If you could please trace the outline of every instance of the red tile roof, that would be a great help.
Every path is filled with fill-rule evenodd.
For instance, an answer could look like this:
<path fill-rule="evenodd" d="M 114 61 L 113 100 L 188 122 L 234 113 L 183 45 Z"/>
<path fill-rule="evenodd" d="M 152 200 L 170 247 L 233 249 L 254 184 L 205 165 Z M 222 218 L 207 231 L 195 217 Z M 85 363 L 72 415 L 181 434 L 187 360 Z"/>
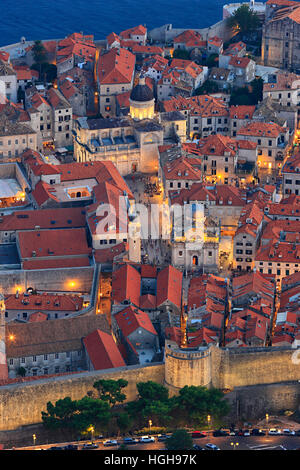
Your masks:
<path fill-rule="evenodd" d="M 17 211 L 7 215 L 2 216 L 0 220 L 0 231 L 32 230 L 38 225 L 41 229 L 60 228 L 65 228 L 72 227 L 77 228 L 86 226 L 86 221 L 85 210 L 80 207 L 76 207 L 74 208 L 61 208 L 53 209 L 31 210 L 27 210 Z"/>
<path fill-rule="evenodd" d="M 125 300 L 129 300 L 138 307 L 139 305 L 140 296 L 141 280 L 141 276 L 137 269 L 130 265 L 131 264 L 127 264 L 113 272 L 112 279 L 112 300 L 117 303 L 121 303 Z"/>
<path fill-rule="evenodd" d="M 230 58 L 229 65 L 230 65 L 236 68 L 246 68 L 250 63 L 251 61 L 252 60 L 247 57 L 239 57 L 235 56 Z"/>
<path fill-rule="evenodd" d="M 184 43 L 187 47 L 205 47 L 206 45 L 206 41 L 205 41 L 200 33 L 196 31 L 192 30 L 187 30 L 177 36 L 173 39 L 174 44 L 180 43 Z"/>
<path fill-rule="evenodd" d="M 230 118 L 233 119 L 252 119 L 255 110 L 255 106 L 249 105 L 232 105 L 234 106 L 230 106 L 229 110 Z"/>
<path fill-rule="evenodd" d="M 30 69 L 29 66 L 14 65 L 14 69 L 17 73 L 17 80 L 27 80 L 29 81 L 33 79 L 33 78 L 38 79 L 39 77 L 39 72 L 35 70 Z"/>
<path fill-rule="evenodd" d="M 131 40 L 133 35 L 136 36 L 134 35 L 140 36 L 138 35 L 145 36 L 147 32 L 147 28 L 146 27 L 142 25 L 139 25 L 134 27 L 123 31 L 118 35 L 124 40 L 128 39 Z"/>
<path fill-rule="evenodd" d="M 127 366 L 112 336 L 98 329 L 83 338 L 83 342 L 90 360 L 93 366 L 93 369 L 96 370 L 108 369 Z"/>
<path fill-rule="evenodd" d="M 221 99 L 212 97 L 208 95 L 200 95 L 186 98 L 179 96 L 173 97 L 169 100 L 162 102 L 163 107 L 166 112 L 174 111 L 178 110 L 181 111 L 186 110 L 193 116 L 199 115 L 199 117 L 224 116 L 228 116 L 229 112 L 227 107 L 225 103 Z"/>
<path fill-rule="evenodd" d="M 182 281 L 183 277 L 182 272 L 179 271 L 172 266 L 168 266 L 162 270 L 158 273 L 157 280 L 157 307 L 158 307 L 167 301 L 171 302 L 179 308 L 181 307 L 182 287 Z"/>
<path fill-rule="evenodd" d="M 26 259 L 53 258 L 59 257 L 86 256 L 90 254 L 92 250 L 87 246 L 86 232 L 84 228 L 75 228 L 71 229 L 56 229 L 46 230 L 20 231 L 17 233 L 17 237 L 19 245 L 21 258 L 24 260 Z"/>
<path fill-rule="evenodd" d="M 201 173 L 198 169 L 193 167 L 189 162 L 187 158 L 182 156 L 166 164 L 163 169 L 164 176 L 166 180 L 184 180 L 201 181 Z"/>
<path fill-rule="evenodd" d="M 134 75 L 135 61 L 135 55 L 125 49 L 120 48 L 120 49 L 113 48 L 99 57 L 97 68 L 97 74 L 100 85 L 105 84 L 114 84 L 131 83 Z"/>
<path fill-rule="evenodd" d="M 48 317 L 48 315 L 44 313 L 38 312 L 34 312 L 36 313 L 32 313 L 29 317 L 29 322 L 37 322 L 46 321 Z"/>
<path fill-rule="evenodd" d="M 157 333 L 153 326 L 148 314 L 139 309 L 130 306 L 114 315 L 114 317 L 124 337 L 128 337 L 139 328 L 142 328 L 156 336 L 157 336 Z"/>
<path fill-rule="evenodd" d="M 238 135 L 248 136 L 261 137 L 265 137 L 276 138 L 282 133 L 286 133 L 288 129 L 285 127 L 280 126 L 276 123 L 272 122 L 264 123 L 266 122 L 252 122 L 239 129 Z"/>
<path fill-rule="evenodd" d="M 5 304 L 7 310 L 18 310 L 25 309 L 23 310 L 56 311 L 77 311 L 82 309 L 83 303 L 83 298 L 79 296 L 75 295 L 61 294 L 52 294 L 45 293 L 41 294 L 34 294 L 25 296 L 24 294 L 19 294 L 18 299 L 15 294 L 10 294 L 5 297 Z"/>

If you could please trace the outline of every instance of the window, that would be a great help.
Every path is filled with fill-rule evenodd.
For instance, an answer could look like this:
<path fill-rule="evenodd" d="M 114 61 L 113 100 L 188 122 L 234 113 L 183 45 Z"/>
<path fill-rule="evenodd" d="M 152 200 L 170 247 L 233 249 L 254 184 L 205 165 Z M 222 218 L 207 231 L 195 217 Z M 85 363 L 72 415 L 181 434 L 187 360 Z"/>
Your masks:
<path fill-rule="evenodd" d="M 59 353 L 55 353 L 55 359 L 58 359 L 59 357 Z"/>
<path fill-rule="evenodd" d="M 55 369 L 55 373 L 59 373 L 60 370 L 59 366 L 56 366 Z"/>
<path fill-rule="evenodd" d="M 22 357 L 21 359 L 21 363 L 25 363 L 25 357 Z"/>
<path fill-rule="evenodd" d="M 48 375 L 48 368 L 44 368 L 44 375 Z"/>
<path fill-rule="evenodd" d="M 33 369 L 32 371 L 32 375 L 35 376 L 37 375 L 37 369 Z"/>
<path fill-rule="evenodd" d="M 36 362 L 37 361 L 36 356 L 33 356 L 33 362 Z"/>
<path fill-rule="evenodd" d="M 44 358 L 45 361 L 48 360 L 48 355 L 46 354 L 45 353 Z"/>

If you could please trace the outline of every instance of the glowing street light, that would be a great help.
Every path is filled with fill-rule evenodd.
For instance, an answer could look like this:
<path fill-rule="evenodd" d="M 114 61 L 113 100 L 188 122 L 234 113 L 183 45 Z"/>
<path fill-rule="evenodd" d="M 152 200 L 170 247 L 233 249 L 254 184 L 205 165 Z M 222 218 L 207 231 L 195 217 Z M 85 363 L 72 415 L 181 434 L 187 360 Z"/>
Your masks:
<path fill-rule="evenodd" d="M 211 420 L 211 416 L 209 415 L 207 417 L 207 421 L 209 427 Z"/>
<path fill-rule="evenodd" d="M 93 444 L 94 436 L 94 427 L 92 424 L 88 429 L 89 432 L 90 430 L 91 434 L 91 441 Z"/>
<path fill-rule="evenodd" d="M 36 439 L 36 434 L 34 434 L 32 435 L 33 439 L 33 444 L 35 447 Z"/>
<path fill-rule="evenodd" d="M 151 432 L 152 420 L 149 420 L 148 424 L 149 422 L 150 434 Z"/>

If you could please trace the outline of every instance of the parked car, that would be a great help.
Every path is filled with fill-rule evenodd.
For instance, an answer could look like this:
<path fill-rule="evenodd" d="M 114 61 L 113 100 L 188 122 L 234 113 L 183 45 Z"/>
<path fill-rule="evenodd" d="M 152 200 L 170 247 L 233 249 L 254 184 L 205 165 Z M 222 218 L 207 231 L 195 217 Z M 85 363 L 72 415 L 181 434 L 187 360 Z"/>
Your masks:
<path fill-rule="evenodd" d="M 160 434 L 157 436 L 157 440 L 160 442 L 162 442 L 168 439 L 170 436 L 166 434 Z"/>
<path fill-rule="evenodd" d="M 91 450 L 95 449 L 99 447 L 97 444 L 93 443 L 87 443 L 89 444 L 84 444 L 82 450 Z"/>
<path fill-rule="evenodd" d="M 55 451 L 60 450 L 64 450 L 64 448 L 60 446 L 53 446 L 48 449 L 49 450 L 54 450 Z"/>
<path fill-rule="evenodd" d="M 288 435 L 292 436 L 296 434 L 295 431 L 293 431 L 289 429 L 283 429 L 282 432 L 284 435 Z"/>
<path fill-rule="evenodd" d="M 299 429 L 295 431 L 295 434 L 296 436 L 300 436 L 300 429 Z"/>
<path fill-rule="evenodd" d="M 193 447 L 194 450 L 198 450 L 199 451 L 204 449 L 200 446 L 196 444 L 194 444 Z"/>
<path fill-rule="evenodd" d="M 155 442 L 155 438 L 151 436 L 142 436 L 139 441 L 141 443 L 146 443 Z"/>
<path fill-rule="evenodd" d="M 246 430 L 243 432 L 243 436 L 247 437 L 250 436 L 250 431 L 248 430 Z"/>
<path fill-rule="evenodd" d="M 118 445 L 118 444 L 117 440 L 105 440 L 103 443 L 104 446 L 114 446 Z"/>
<path fill-rule="evenodd" d="M 127 437 L 129 438 L 124 438 L 123 440 L 123 444 L 129 445 L 136 444 L 139 442 L 138 439 Z"/>
<path fill-rule="evenodd" d="M 238 430 L 230 430 L 229 435 L 232 436 L 237 436 L 238 434 Z"/>
<path fill-rule="evenodd" d="M 206 437 L 206 434 L 204 432 L 198 431 L 193 431 L 192 434 L 192 438 L 201 438 Z"/>
<path fill-rule="evenodd" d="M 205 446 L 205 449 L 208 450 L 219 450 L 221 449 L 217 446 L 213 444 L 209 443 L 208 442 Z"/>
<path fill-rule="evenodd" d="M 221 430 L 217 430 L 213 432 L 213 436 L 216 437 L 228 436 L 230 434 L 226 431 Z"/>
<path fill-rule="evenodd" d="M 265 432 L 260 429 L 255 429 L 257 428 L 251 430 L 251 435 L 258 436 L 265 436 Z"/>
<path fill-rule="evenodd" d="M 281 435 L 281 431 L 277 429 L 273 428 L 271 428 L 270 430 L 269 428 L 268 434 L 271 435 Z"/>
<path fill-rule="evenodd" d="M 62 449 L 67 450 L 78 450 L 78 446 L 76 445 L 70 444 L 68 445 L 67 445 Z"/>

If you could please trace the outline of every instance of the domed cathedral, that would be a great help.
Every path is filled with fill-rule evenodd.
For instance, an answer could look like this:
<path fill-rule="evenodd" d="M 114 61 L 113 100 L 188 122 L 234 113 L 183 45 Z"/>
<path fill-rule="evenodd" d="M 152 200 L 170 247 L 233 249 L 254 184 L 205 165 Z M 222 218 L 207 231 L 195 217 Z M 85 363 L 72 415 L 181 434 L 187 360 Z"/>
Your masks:
<path fill-rule="evenodd" d="M 145 78 L 142 74 L 139 78 L 139 82 L 132 90 L 130 97 L 130 114 L 131 118 L 138 121 L 145 119 L 153 119 L 155 111 L 155 101 L 153 93 L 151 89 L 146 85 Z"/>

